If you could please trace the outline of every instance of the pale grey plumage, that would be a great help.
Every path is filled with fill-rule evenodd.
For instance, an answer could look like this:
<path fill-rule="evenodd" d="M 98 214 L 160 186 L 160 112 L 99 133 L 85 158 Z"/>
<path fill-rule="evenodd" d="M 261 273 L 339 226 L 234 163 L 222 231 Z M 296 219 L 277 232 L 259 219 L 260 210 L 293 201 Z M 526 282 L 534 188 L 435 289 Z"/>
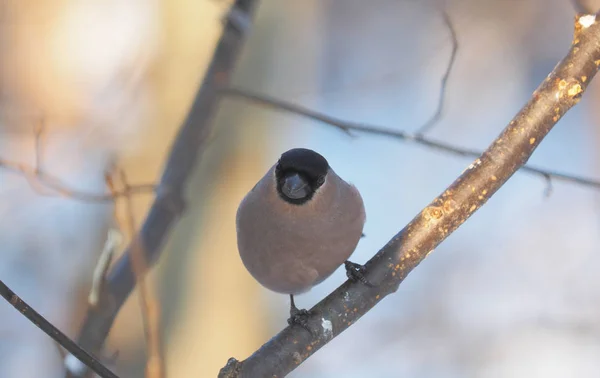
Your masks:
<path fill-rule="evenodd" d="M 287 171 L 298 169 L 302 176 L 303 161 L 298 162 L 298 156 L 303 160 L 306 153 L 309 159 L 315 154 L 325 163 L 324 178 L 309 199 L 300 204 L 288 202 L 278 189 L 278 164 L 274 165 L 245 197 L 239 206 L 236 219 L 237 227 L 238 248 L 243 263 L 254 278 L 265 287 L 276 292 L 294 294 L 305 292 L 328 277 L 350 257 L 360 240 L 366 217 L 362 199 L 357 189 L 339 177 L 321 156 L 310 150 L 297 149 L 290 151 L 296 154 L 296 160 L 286 166 Z"/>

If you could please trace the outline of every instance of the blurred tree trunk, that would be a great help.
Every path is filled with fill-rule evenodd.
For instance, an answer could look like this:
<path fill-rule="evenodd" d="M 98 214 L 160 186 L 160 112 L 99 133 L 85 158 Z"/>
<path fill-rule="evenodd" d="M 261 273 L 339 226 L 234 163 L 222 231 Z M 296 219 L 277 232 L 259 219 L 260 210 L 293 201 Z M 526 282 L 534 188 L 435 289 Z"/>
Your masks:
<path fill-rule="evenodd" d="M 184 225 L 177 230 L 170 247 L 170 259 L 162 273 L 164 283 L 163 308 L 172 308 L 175 313 L 167 314 L 169 334 L 168 371 L 173 376 L 214 377 L 229 357 L 247 355 L 267 338 L 271 317 L 268 304 L 263 298 L 264 291 L 245 270 L 238 255 L 235 231 L 235 214 L 240 201 L 272 163 L 268 157 L 279 152 L 268 153 L 279 137 L 287 132 L 271 125 L 276 119 L 273 113 L 224 100 L 217 118 L 213 137 L 202 159 L 199 171 L 189 189 L 189 211 Z M 245 45 L 243 56 L 237 67 L 234 83 L 253 88 L 286 85 L 275 78 L 270 69 L 282 46 L 278 45 L 274 36 L 276 29 L 288 34 L 298 33 L 298 28 L 309 25 L 313 19 L 310 6 L 291 6 L 272 1 L 261 1 L 250 36 Z M 218 28 L 217 15 L 213 14 L 210 23 Z M 196 34 L 206 34 L 205 28 L 200 27 Z M 312 65 L 307 55 L 305 64 Z"/>

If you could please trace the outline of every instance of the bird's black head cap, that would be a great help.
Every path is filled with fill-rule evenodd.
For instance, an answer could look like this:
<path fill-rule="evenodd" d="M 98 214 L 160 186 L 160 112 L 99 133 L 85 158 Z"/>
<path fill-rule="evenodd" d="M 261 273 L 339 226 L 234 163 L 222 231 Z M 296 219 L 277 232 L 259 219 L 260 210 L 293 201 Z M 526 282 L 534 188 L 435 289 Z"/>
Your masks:
<path fill-rule="evenodd" d="M 303 148 L 294 148 L 282 154 L 276 166 L 275 172 L 277 183 L 277 190 L 282 199 L 290 203 L 300 205 L 311 199 L 317 189 L 325 182 L 325 178 L 329 169 L 329 165 L 327 161 L 323 156 L 312 150 Z M 291 178 L 304 184 L 301 195 L 291 195 L 286 180 L 288 184 Z"/>

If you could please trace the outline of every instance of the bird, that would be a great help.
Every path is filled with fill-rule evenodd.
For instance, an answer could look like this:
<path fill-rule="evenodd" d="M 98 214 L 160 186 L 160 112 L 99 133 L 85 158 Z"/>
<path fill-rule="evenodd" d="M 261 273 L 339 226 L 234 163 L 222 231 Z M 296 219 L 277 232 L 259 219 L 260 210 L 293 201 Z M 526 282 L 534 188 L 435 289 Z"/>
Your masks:
<path fill-rule="evenodd" d="M 364 267 L 349 260 L 363 234 L 366 216 L 363 200 L 357 188 L 339 177 L 321 154 L 307 148 L 294 148 L 283 153 L 278 160 L 243 198 L 239 205 L 236 216 L 237 246 L 243 265 L 258 283 L 272 291 L 290 295 L 290 325 L 299 324 L 305 327 L 309 312 L 297 308 L 294 302 L 294 295 L 305 293 L 326 279 L 339 267 L 344 264 L 348 278 L 370 285 L 364 274 Z"/>

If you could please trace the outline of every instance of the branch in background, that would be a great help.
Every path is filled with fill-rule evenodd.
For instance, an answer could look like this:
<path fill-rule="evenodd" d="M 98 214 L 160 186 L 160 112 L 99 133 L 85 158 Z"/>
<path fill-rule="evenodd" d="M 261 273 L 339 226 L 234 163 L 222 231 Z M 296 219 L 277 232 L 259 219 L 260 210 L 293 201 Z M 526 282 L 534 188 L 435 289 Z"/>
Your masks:
<path fill-rule="evenodd" d="M 35 168 L 36 172 L 42 169 L 42 139 L 45 128 L 45 124 L 43 119 L 40 119 L 40 121 L 34 124 L 34 142 L 35 164 Z"/>
<path fill-rule="evenodd" d="M 308 323 L 311 333 L 299 326 L 287 327 L 275 336 L 247 359 L 241 362 L 231 358 L 218 377 L 283 377 L 327 343 L 353 324 L 386 296 L 395 292 L 408 274 L 444 240 L 482 206 L 517 170 L 523 166 L 543 139 L 563 115 L 579 101 L 589 83 L 597 72 L 600 61 L 600 24 L 593 15 L 576 17 L 574 39 L 569 52 L 533 94 L 531 98 L 500 135 L 446 190 L 425 208 L 403 229 L 390 240 L 365 266 L 365 275 L 368 281 L 377 284 L 372 287 L 358 283 L 347 281 L 311 309 Z"/>
<path fill-rule="evenodd" d="M 0 159 L 0 168 L 4 168 L 24 176 L 28 181 L 33 189 L 40 195 L 55 196 L 60 196 L 85 202 L 99 203 L 100 202 L 111 202 L 118 198 L 133 195 L 145 193 L 151 193 L 156 191 L 156 186 L 153 184 L 132 185 L 125 191 L 101 193 L 93 193 L 72 189 L 57 178 L 35 167 L 16 162 Z M 40 185 L 46 189 L 50 189 L 50 192 L 41 191 Z"/>
<path fill-rule="evenodd" d="M 337 128 L 351 136 L 353 131 L 389 137 L 404 141 L 411 142 L 443 152 L 466 157 L 477 157 L 481 155 L 481 151 L 462 148 L 426 137 L 422 134 L 428 131 L 440 120 L 445 102 L 447 82 L 452 71 L 458 50 L 458 41 L 455 29 L 446 11 L 442 10 L 443 20 L 450 33 L 452 44 L 452 49 L 448 64 L 441 80 L 440 93 L 438 99 L 438 105 L 434 114 L 414 133 L 410 133 L 380 126 L 352 122 L 339 119 L 287 102 L 265 95 L 255 93 L 237 88 L 226 88 L 222 89 L 223 94 L 230 97 L 241 98 L 257 104 L 300 115 Z M 528 173 L 540 176 L 546 180 L 545 196 L 549 197 L 553 190 L 552 179 L 560 180 L 600 190 L 600 181 L 592 179 L 548 170 L 525 165 L 521 170 Z"/>
<path fill-rule="evenodd" d="M 78 345 L 27 304 L 0 280 L 0 295 L 3 297 L 18 311 L 55 341 L 102 378 L 119 378 L 113 373 L 92 355 Z"/>
<path fill-rule="evenodd" d="M 102 292 L 104 290 L 103 287 L 106 283 L 106 276 L 114 255 L 121 243 L 122 235 L 120 231 L 110 228 L 108 231 L 106 240 L 93 273 L 90 293 L 88 296 L 88 304 L 91 306 L 97 306 Z"/>
<path fill-rule="evenodd" d="M 435 112 L 429 120 L 419 128 L 416 134 L 421 135 L 430 130 L 441 118 L 445 102 L 447 82 L 449 78 L 453 68 L 458 50 L 458 40 L 456 32 L 445 8 L 442 12 L 443 19 L 445 26 L 449 29 L 452 44 L 452 48 L 447 67 L 441 80 L 440 93 L 436 110 Z"/>
<path fill-rule="evenodd" d="M 142 320 L 147 347 L 146 378 L 164 378 L 164 361 L 162 357 L 162 348 L 160 336 L 160 312 L 157 299 L 154 291 L 148 288 L 144 278 L 145 273 L 148 270 L 143 247 L 135 235 L 135 223 L 131 196 L 125 196 L 126 208 L 126 221 L 127 233 L 132 237 L 131 248 L 131 257 L 132 265 L 138 289 Z M 121 181 L 127 190 L 128 187 L 128 181 L 123 171 L 120 171 Z"/>
<path fill-rule="evenodd" d="M 380 126 L 342 120 L 296 105 L 264 95 L 249 92 L 245 90 L 234 88 L 225 88 L 221 90 L 225 96 L 236 98 L 240 98 L 261 105 L 270 107 L 276 110 L 281 110 L 300 115 L 339 129 L 347 133 L 354 131 L 368 134 L 377 135 L 394 138 L 406 142 L 410 142 L 450 154 L 467 157 L 478 157 L 483 153 L 480 151 L 462 148 L 444 142 L 438 141 L 420 134 L 414 134 Z M 543 177 L 548 182 L 546 193 L 549 194 L 551 188 L 551 180 L 555 179 L 593 188 L 600 189 L 600 181 L 568 174 L 561 173 L 525 165 L 520 170 Z"/>
<path fill-rule="evenodd" d="M 45 172 L 42 166 L 42 153 L 41 151 L 42 143 L 41 139 L 44 131 L 43 120 L 34 125 L 35 161 L 35 165 L 32 167 L 26 164 L 0 159 L 0 167 L 22 175 L 26 178 L 32 189 L 41 195 L 53 196 L 57 195 L 86 202 L 109 202 L 121 197 L 138 194 L 155 192 L 156 188 L 154 184 L 146 184 L 130 186 L 123 191 L 112 191 L 108 193 L 97 194 L 71 189 L 59 179 Z"/>
<path fill-rule="evenodd" d="M 148 266 L 152 266 L 159 258 L 170 231 L 184 210 L 184 189 L 211 132 L 211 124 L 219 102 L 218 88 L 228 85 L 236 62 L 241 52 L 244 38 L 248 32 L 247 28 L 258 5 L 258 0 L 236 0 L 231 8 L 213 57 L 185 122 L 179 131 L 172 148 L 159 184 L 156 198 L 139 233 L 134 240 L 142 246 Z M 106 277 L 106 283 L 98 306 L 89 306 L 79 337 L 79 343 L 88 350 L 97 353 L 101 350 L 116 316 L 119 310 L 135 286 L 135 277 L 131 258 L 133 245 L 130 245 Z M 68 377 L 82 377 L 86 375 L 70 372 Z"/>

